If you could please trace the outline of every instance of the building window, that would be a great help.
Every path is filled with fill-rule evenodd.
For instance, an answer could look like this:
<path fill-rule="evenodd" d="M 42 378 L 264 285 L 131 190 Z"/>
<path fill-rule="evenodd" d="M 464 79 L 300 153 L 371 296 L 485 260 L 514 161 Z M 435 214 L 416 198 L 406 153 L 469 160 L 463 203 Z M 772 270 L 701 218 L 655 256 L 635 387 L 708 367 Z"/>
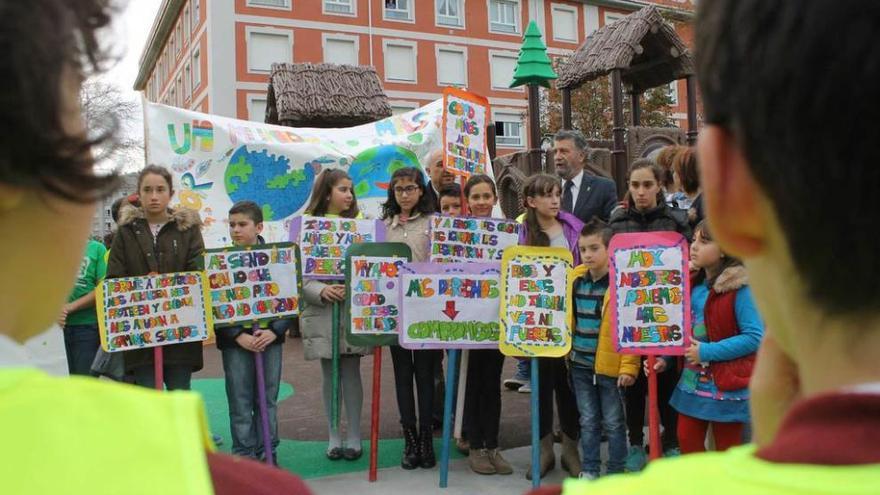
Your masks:
<path fill-rule="evenodd" d="M 517 34 L 519 33 L 519 18 L 520 4 L 518 0 L 489 0 L 490 20 L 490 31 L 495 32 Z"/>
<path fill-rule="evenodd" d="M 323 0 L 323 10 L 325 14 L 355 15 L 355 4 L 354 0 Z"/>
<path fill-rule="evenodd" d="M 467 61 L 466 52 L 464 48 L 437 45 L 437 69 L 438 85 L 443 86 L 467 86 Z"/>
<path fill-rule="evenodd" d="M 576 43 L 578 40 L 578 12 L 576 8 L 568 5 L 552 4 L 552 19 L 553 39 L 559 41 Z"/>
<path fill-rule="evenodd" d="M 292 32 L 265 28 L 246 28 L 247 38 L 248 71 L 253 72 L 269 73 L 272 63 L 292 63 Z"/>
<path fill-rule="evenodd" d="M 248 120 L 256 122 L 265 122 L 266 114 L 267 99 L 263 94 L 258 96 L 248 96 Z"/>
<path fill-rule="evenodd" d="M 183 26 L 186 37 L 188 39 L 191 32 L 190 8 L 188 3 L 185 9 Z"/>
<path fill-rule="evenodd" d="M 192 89 L 193 88 L 192 81 L 191 67 L 189 63 L 186 63 L 184 71 L 185 76 L 184 79 L 184 86 L 188 100 L 191 97 L 193 92 Z"/>
<path fill-rule="evenodd" d="M 679 102 L 678 79 L 669 83 L 668 88 L 668 93 L 671 99 L 671 106 L 678 106 Z"/>
<path fill-rule="evenodd" d="M 391 82 L 402 82 L 413 83 L 417 82 L 417 54 L 415 42 L 401 41 L 395 41 L 383 40 L 385 80 Z"/>
<path fill-rule="evenodd" d="M 200 51 L 198 49 L 193 52 L 192 59 L 192 87 L 194 94 L 200 85 L 201 79 L 200 55 Z"/>
<path fill-rule="evenodd" d="M 504 54 L 490 53 L 491 85 L 493 89 L 512 89 L 509 87 L 512 81 L 517 62 L 517 56 L 513 54 Z"/>
<path fill-rule="evenodd" d="M 358 65 L 358 40 L 357 36 L 338 35 L 329 35 L 325 34 L 323 37 L 323 42 L 324 62 L 329 63 L 354 65 Z"/>
<path fill-rule="evenodd" d="M 392 111 L 392 115 L 398 115 L 406 113 L 416 109 L 419 105 L 417 103 L 401 101 L 395 102 L 393 101 L 389 103 Z"/>
<path fill-rule="evenodd" d="M 270 8 L 281 9 L 291 9 L 291 0 L 247 0 L 247 6 L 254 7 Z"/>
<path fill-rule="evenodd" d="M 193 28 L 197 27 L 199 23 L 200 19 L 200 0 L 193 0 L 192 23 Z"/>
<path fill-rule="evenodd" d="M 171 90 L 170 88 L 170 93 L 166 99 L 166 104 L 170 106 L 174 106 L 177 104 L 176 93 L 174 86 L 172 85 Z"/>
<path fill-rule="evenodd" d="M 182 33 L 182 29 L 180 24 L 178 24 L 176 28 L 176 40 L 177 50 L 176 54 L 179 54 L 183 47 Z"/>
<path fill-rule="evenodd" d="M 515 113 L 509 113 L 495 112 L 496 142 L 497 146 L 502 147 L 518 148 L 523 147 L 523 132 L 522 115 Z"/>
<path fill-rule="evenodd" d="M 413 21 L 414 17 L 413 13 L 414 1 L 412 0 L 384 0 L 384 18 L 387 20 Z"/>
<path fill-rule="evenodd" d="M 463 0 L 436 0 L 436 25 L 459 27 L 463 27 L 463 8 L 462 4 Z"/>
<path fill-rule="evenodd" d="M 605 11 L 604 16 L 604 25 L 606 26 L 624 18 L 626 15 L 624 14 Z"/>
<path fill-rule="evenodd" d="M 182 106 L 184 101 L 184 97 L 183 76 L 178 74 L 176 85 L 177 89 L 177 93 L 178 99 L 176 103 L 178 106 Z"/>

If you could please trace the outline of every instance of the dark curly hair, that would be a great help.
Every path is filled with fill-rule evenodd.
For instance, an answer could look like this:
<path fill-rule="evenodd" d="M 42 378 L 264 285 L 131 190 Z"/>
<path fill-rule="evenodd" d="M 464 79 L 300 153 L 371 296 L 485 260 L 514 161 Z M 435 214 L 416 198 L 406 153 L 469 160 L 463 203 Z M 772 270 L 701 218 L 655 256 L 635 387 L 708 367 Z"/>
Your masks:
<path fill-rule="evenodd" d="M 99 126 L 104 130 L 98 135 L 90 135 L 85 131 L 74 133 L 65 128 L 65 113 L 78 106 L 78 101 L 71 101 L 66 91 L 74 83 L 77 90 L 84 78 L 100 72 L 109 58 L 99 44 L 96 33 L 110 23 L 110 0 L 38 0 L 22 1 L 2 0 L 0 4 L 0 70 L 5 75 L 0 82 L 0 104 L 5 114 L 0 124 L 0 182 L 41 190 L 72 201 L 91 202 L 112 190 L 117 181 L 117 174 L 96 175 L 91 150 L 98 145 L 105 149 L 111 146 L 116 127 L 112 116 L 105 116 L 110 123 Z"/>

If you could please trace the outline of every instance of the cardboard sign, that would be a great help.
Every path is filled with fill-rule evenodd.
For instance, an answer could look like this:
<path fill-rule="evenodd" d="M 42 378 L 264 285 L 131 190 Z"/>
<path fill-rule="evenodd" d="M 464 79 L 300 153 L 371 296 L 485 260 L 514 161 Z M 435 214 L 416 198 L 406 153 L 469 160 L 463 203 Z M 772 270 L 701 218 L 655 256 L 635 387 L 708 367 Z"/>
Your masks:
<path fill-rule="evenodd" d="M 401 303 L 402 307 L 400 337 L 400 345 L 409 349 L 497 348 L 499 329 L 497 318 L 500 305 L 500 265 L 496 263 L 411 263 L 402 266 L 400 278 Z"/>
<path fill-rule="evenodd" d="M 96 300 L 101 344 L 104 350 L 112 352 L 207 340 L 213 333 L 212 317 L 205 304 L 209 297 L 206 278 L 203 272 L 182 272 L 134 277 L 105 279 L 97 289 Z"/>
<path fill-rule="evenodd" d="M 347 289 L 344 314 L 350 315 L 345 320 L 347 341 L 353 346 L 371 346 L 394 345 L 398 343 L 398 335 L 400 311 L 399 294 L 399 283 L 400 265 L 411 261 L 411 249 L 405 243 L 371 243 L 350 245 L 345 260 L 345 268 Z"/>
<path fill-rule="evenodd" d="M 490 107 L 487 98 L 455 88 L 445 88 L 443 95 L 443 112 L 442 123 L 444 150 L 444 167 L 449 171 L 454 174 L 466 177 L 477 174 L 486 174 L 488 168 L 488 159 L 486 135 L 487 116 L 490 115 Z"/>
<path fill-rule="evenodd" d="M 216 326 L 257 322 L 264 320 L 295 316 L 299 314 L 299 299 L 300 291 L 298 247 L 294 244 L 284 243 L 208 250 L 204 253 L 203 262 L 209 285 L 211 310 Z"/>
<path fill-rule="evenodd" d="M 570 251 L 563 248 L 515 246 L 505 250 L 502 260 L 501 307 L 499 317 L 501 322 L 500 349 L 506 356 L 559 357 L 568 353 L 571 346 L 571 325 L 573 312 L 571 299 L 573 278 L 570 273 L 573 259 Z"/>
<path fill-rule="evenodd" d="M 306 216 L 297 218 L 291 223 L 290 240 L 299 243 L 302 255 L 302 275 L 304 279 L 340 280 L 344 279 L 344 260 L 347 248 L 353 244 L 378 242 L 384 239 L 384 223 L 378 220 L 314 217 Z"/>
<path fill-rule="evenodd" d="M 520 224 L 514 221 L 502 219 L 467 217 L 453 217 L 436 215 L 431 218 L 430 247 L 430 262 L 500 262 L 505 247 L 518 245 Z"/>
<path fill-rule="evenodd" d="M 683 355 L 691 331 L 690 292 L 688 243 L 684 237 L 675 232 L 652 232 L 614 235 L 609 246 L 610 259 L 609 268 L 611 327 L 615 330 L 614 339 L 618 352 L 632 354 Z"/>

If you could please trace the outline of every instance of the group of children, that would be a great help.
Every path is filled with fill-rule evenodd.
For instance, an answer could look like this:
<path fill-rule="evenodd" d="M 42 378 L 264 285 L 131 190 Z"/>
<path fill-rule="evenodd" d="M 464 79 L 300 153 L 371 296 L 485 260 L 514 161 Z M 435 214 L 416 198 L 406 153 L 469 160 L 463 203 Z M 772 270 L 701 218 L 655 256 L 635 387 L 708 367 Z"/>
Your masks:
<path fill-rule="evenodd" d="M 664 200 L 663 170 L 650 160 L 637 160 L 630 169 L 627 198 L 606 223 L 596 218 L 585 224 L 560 208 L 561 188 L 559 178 L 544 173 L 530 177 L 523 188 L 524 205 L 520 244 L 568 248 L 575 261 L 573 348 L 566 358 L 540 358 L 540 399 L 541 477 L 556 464 L 553 449 L 554 396 L 562 437 L 562 466 L 573 476 L 592 479 L 600 476 L 599 446 L 604 435 L 609 444 L 607 474 L 640 469 L 644 463 L 643 435 L 647 373 L 659 372 L 663 446 L 668 454 L 680 444 L 683 453 L 701 451 L 710 424 L 718 450 L 740 443 L 748 417 L 748 374 L 763 328 L 752 301 L 742 264 L 719 250 L 704 222 L 697 227 L 691 252 L 694 341 L 689 345 L 681 373 L 676 358 L 660 358 L 656 370 L 642 369 L 638 356 L 616 354 L 612 343 L 608 310 L 608 244 L 614 233 L 672 230 L 691 238 L 687 216 Z M 139 206 L 125 204 L 120 211 L 119 229 L 109 251 L 108 278 L 196 270 L 204 246 L 197 213 L 184 208 L 170 209 L 174 183 L 166 168 L 150 165 L 138 175 Z M 276 402 L 281 376 L 282 344 L 291 320 L 279 319 L 256 329 L 239 326 L 217 328 L 217 348 L 222 352 L 234 454 L 263 459 L 253 354 L 263 353 L 273 451 L 278 445 Z M 340 390 L 344 411 L 346 438 L 329 422 L 332 402 L 332 305 L 345 299 L 345 286 L 339 282 L 308 280 L 303 287 L 302 323 L 304 359 L 320 360 L 329 436 L 326 458 L 356 460 L 364 453 L 360 428 L 363 400 L 360 359 L 369 349 L 349 345 L 340 332 Z M 421 169 L 405 168 L 394 171 L 382 209 L 387 241 L 407 243 L 415 263 L 429 260 L 429 220 L 438 203 L 442 215 L 462 215 L 465 205 L 470 216 L 490 217 L 499 198 L 494 182 L 486 175 L 471 176 L 463 186 L 448 183 L 432 196 Z M 498 450 L 501 403 L 500 387 L 504 356 L 495 349 L 470 351 L 464 410 L 464 437 L 459 445 L 467 451 L 470 469 L 479 474 L 509 474 L 514 471 Z M 405 442 L 400 465 L 405 469 L 430 468 L 436 464 L 433 442 L 434 371 L 444 355 L 439 350 L 408 350 L 396 345 L 391 347 L 398 408 Z M 66 311 L 65 335 L 71 371 L 88 368 L 86 353 L 73 351 L 75 339 L 88 334 L 92 350 L 97 344 L 95 321 L 81 322 L 82 305 L 94 304 L 94 292 L 83 293 L 103 277 L 104 252 L 89 245 L 78 286 Z M 305 215 L 362 219 L 350 178 L 344 170 L 330 169 L 318 176 Z M 201 343 L 168 345 L 164 355 L 164 378 L 167 389 L 190 389 L 191 374 L 202 367 Z M 259 205 L 244 200 L 230 208 L 228 220 L 232 244 L 240 246 L 260 245 L 263 217 Z M 153 387 L 153 354 L 146 349 L 124 352 L 125 371 L 138 386 Z"/>

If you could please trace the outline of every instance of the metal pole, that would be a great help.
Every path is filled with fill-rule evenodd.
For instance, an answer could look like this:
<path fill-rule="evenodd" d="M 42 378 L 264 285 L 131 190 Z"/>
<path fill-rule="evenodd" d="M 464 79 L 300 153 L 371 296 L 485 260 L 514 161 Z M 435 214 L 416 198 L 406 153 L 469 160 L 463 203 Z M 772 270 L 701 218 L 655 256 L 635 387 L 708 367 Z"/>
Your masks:
<path fill-rule="evenodd" d="M 687 105 L 687 118 L 688 122 L 687 141 L 689 146 L 696 145 L 698 132 L 697 125 L 696 90 L 695 76 L 691 75 L 686 77 Z"/>
<path fill-rule="evenodd" d="M 572 129 L 572 120 L 571 97 L 571 88 L 564 88 L 562 91 L 562 128 L 568 130 Z"/>
<path fill-rule="evenodd" d="M 528 91 L 529 117 L 529 140 L 528 145 L 529 153 L 530 173 L 533 174 L 543 170 L 542 157 L 541 153 L 535 151 L 540 151 L 540 143 L 541 139 L 540 134 L 539 105 L 539 92 L 537 84 L 528 84 Z"/>
<path fill-rule="evenodd" d="M 612 86 L 613 130 L 613 143 L 612 158 L 614 177 L 618 190 L 618 195 L 622 197 L 626 191 L 627 160 L 625 146 L 625 128 L 623 110 L 623 98 L 621 74 L 620 68 L 611 72 Z"/>
<path fill-rule="evenodd" d="M 641 93 L 635 90 L 630 93 L 631 104 L 632 124 L 634 126 L 641 126 L 641 112 L 640 99 Z"/>

